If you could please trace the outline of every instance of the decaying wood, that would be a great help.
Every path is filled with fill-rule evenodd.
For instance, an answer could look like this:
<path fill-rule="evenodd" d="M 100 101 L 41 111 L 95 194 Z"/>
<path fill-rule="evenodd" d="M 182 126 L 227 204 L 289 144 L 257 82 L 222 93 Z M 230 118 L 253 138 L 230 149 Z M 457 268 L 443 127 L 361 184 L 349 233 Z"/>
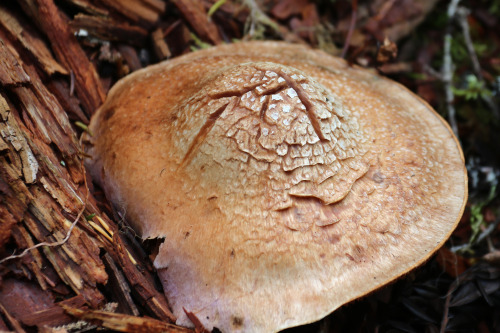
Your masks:
<path fill-rule="evenodd" d="M 210 42 L 217 45 L 221 43 L 221 39 L 217 28 L 213 22 L 209 20 L 204 7 L 201 1 L 191 0 L 174 0 L 173 2 L 181 12 L 191 26 L 201 38 Z"/>
<path fill-rule="evenodd" d="M 110 329 L 121 332 L 159 332 L 182 333 L 192 333 L 192 330 L 174 325 L 150 318 L 144 318 L 100 311 L 96 311 L 90 310 L 86 311 L 72 308 L 67 306 L 63 306 L 64 310 L 71 315 L 83 320 L 85 320 Z"/>
<path fill-rule="evenodd" d="M 59 61 L 65 66 L 67 70 L 73 73 L 75 80 L 75 89 L 80 99 L 85 110 L 88 114 L 92 114 L 103 101 L 105 97 L 105 93 L 93 64 L 89 61 L 73 33 L 68 24 L 52 0 L 21 0 L 26 3 L 30 9 L 32 18 L 34 18 L 47 36 L 51 43 L 52 49 Z"/>
<path fill-rule="evenodd" d="M 113 249 L 116 257 L 118 258 L 118 263 L 123 270 L 131 286 L 135 291 L 137 297 L 140 301 L 142 306 L 147 307 L 156 317 L 169 322 L 175 322 L 176 319 L 169 309 L 164 295 L 156 290 L 151 283 L 152 279 L 146 275 L 138 271 L 136 266 L 131 261 L 124 244 L 120 237 L 113 237 L 115 247 Z"/>
<path fill-rule="evenodd" d="M 136 46 L 144 46 L 147 40 L 148 33 L 145 29 L 127 24 L 117 22 L 109 18 L 81 14 L 77 14 L 70 24 L 74 31 L 83 30 L 87 32 L 91 36 L 110 41 L 120 41 L 129 43 Z"/>
<path fill-rule="evenodd" d="M 40 327 L 47 326 L 58 326 L 74 322 L 73 318 L 65 314 L 61 305 L 71 306 L 72 308 L 86 309 L 86 300 L 81 296 L 76 296 L 58 302 L 52 293 L 47 290 L 41 290 L 33 283 L 19 279 L 9 278 L 3 282 L 3 287 L 0 291 L 0 301 L 2 304 L 9 305 L 8 310 L 11 315 L 24 325 Z"/>
<path fill-rule="evenodd" d="M 160 29 L 156 29 L 152 34 L 152 40 L 153 46 L 155 53 L 158 58 L 158 59 L 163 60 L 169 58 L 171 55 L 170 49 L 169 49 L 164 37 L 163 31 Z"/>
<path fill-rule="evenodd" d="M 2 234 L 0 238 L 2 248 L 11 236 L 19 249 L 31 248 L 40 243 L 62 242 L 68 235 L 68 230 L 80 210 L 87 206 L 85 215 L 100 213 L 93 198 L 88 199 L 88 192 L 83 185 L 85 175 L 82 166 L 82 150 L 66 113 L 58 100 L 73 107 L 66 109 L 84 121 L 89 120 L 79 109 L 77 102 L 69 93 L 68 86 L 57 78 L 51 81 L 52 91 L 58 92 L 57 97 L 44 84 L 33 66 L 26 63 L 0 29 L 0 49 L 9 68 L 0 78 L 2 89 L 0 96 L 0 190 L 2 197 L 0 204 Z M 114 229 L 116 241 L 120 246 L 115 249 L 113 243 L 94 230 L 93 226 L 82 217 L 67 240 L 62 246 L 52 247 L 46 246 L 32 250 L 20 260 L 7 262 L 28 279 L 34 279 L 43 290 L 50 289 L 73 293 L 92 308 L 99 308 L 106 299 L 96 286 L 107 284 L 108 278 L 104 265 L 111 267 L 111 262 L 116 261 L 125 267 L 123 275 L 115 267 L 113 277 L 122 276 L 120 284 L 125 287 L 127 281 L 134 289 L 141 306 L 165 321 L 174 321 L 163 294 L 155 290 L 152 276 L 142 274 L 131 260 L 129 254 L 120 240 L 118 230 Z M 104 264 L 99 256 L 103 248 L 115 258 L 108 257 Z M 132 299 L 128 296 L 129 308 L 137 308 Z M 57 316 L 58 312 L 53 309 L 43 315 Z M 23 324 L 30 325 L 34 322 L 28 320 Z M 59 288 L 61 284 L 71 289 Z M 123 295 L 129 292 L 123 287 Z M 15 327 L 15 320 L 9 324 Z M 137 309 L 131 313 L 137 315 Z"/>
<path fill-rule="evenodd" d="M 102 0 L 101 3 L 105 6 L 111 8 L 138 25 L 146 28 L 150 28 L 158 22 L 160 15 L 164 13 L 166 8 L 165 2 L 158 0 Z"/>
<path fill-rule="evenodd" d="M 109 11 L 106 10 L 106 9 L 95 6 L 93 4 L 86 0 L 63 0 L 66 2 L 81 10 L 86 13 L 98 16 L 104 16 L 104 17 L 109 15 Z"/>
<path fill-rule="evenodd" d="M 137 53 L 135 49 L 128 45 L 124 44 L 120 44 L 117 46 L 118 50 L 127 64 L 128 67 L 130 71 L 134 71 L 139 69 L 142 68 L 141 62 Z"/>
<path fill-rule="evenodd" d="M 1 304 L 0 305 L 0 311 L 7 319 L 14 330 L 19 333 L 24 333 L 26 332 L 22 327 L 18 320 L 11 315 L 5 307 Z"/>
<path fill-rule="evenodd" d="M 28 76 L 18 62 L 15 56 L 8 50 L 3 41 L 0 41 L 0 59 L 2 59 L 2 66 L 0 66 L 0 81 L 3 85 L 8 86 L 12 86 L 21 85 L 29 82 L 29 78 Z"/>
<path fill-rule="evenodd" d="M 14 231 L 15 239 L 21 249 L 43 242 L 59 242 L 65 238 L 72 221 L 85 204 L 85 196 L 77 186 L 83 182 L 84 172 L 79 154 L 80 148 L 74 131 L 70 124 L 66 114 L 54 96 L 46 88 L 32 66 L 26 65 L 17 53 L 8 51 L 14 48 L 11 44 L 3 44 L 2 51 L 22 69 L 23 75 L 18 75 L 16 80 L 2 78 L 0 82 L 5 90 L 1 97 L 1 111 L 0 131 L 2 139 L 3 153 L 0 159 L 0 178 L 2 197 L 1 206 L 3 211 L 15 219 L 17 223 L 8 225 L 8 230 Z M 57 247 L 43 247 L 30 252 L 26 261 L 22 260 L 17 262 L 28 279 L 32 274 L 44 290 L 51 284 L 43 268 L 49 262 L 59 279 L 71 288 L 76 295 L 80 295 L 93 307 L 97 306 L 105 299 L 95 285 L 106 283 L 107 277 L 104 266 L 99 257 L 100 245 L 97 241 L 79 228 L 75 228 L 72 235 L 64 245 Z M 5 227 L 4 218 L 1 227 Z"/>
<path fill-rule="evenodd" d="M 131 297 L 131 290 L 122 272 L 121 272 L 112 258 L 109 254 L 105 254 L 103 259 L 107 267 L 109 267 L 109 278 L 108 284 L 111 290 L 111 292 L 115 293 L 115 296 L 118 301 L 120 313 L 128 314 L 130 315 L 139 316 L 140 313 L 133 301 Z"/>
<path fill-rule="evenodd" d="M 76 296 L 69 299 L 64 300 L 60 302 L 54 303 L 54 305 L 46 309 L 30 313 L 24 317 L 23 321 L 26 325 L 31 326 L 59 326 L 71 323 L 75 320 L 65 313 L 62 306 L 66 306 L 79 309 L 84 308 L 86 304 L 85 299 L 81 296 Z"/>
<path fill-rule="evenodd" d="M 13 38 L 17 38 L 20 44 L 37 60 L 41 67 L 49 76 L 57 73 L 67 75 L 68 73 L 52 56 L 51 52 L 43 42 L 36 32 L 29 28 L 28 24 L 17 17 L 9 10 L 5 6 L 0 6 L 0 24 L 10 33 Z"/>
<path fill-rule="evenodd" d="M 85 123 L 89 123 L 89 117 L 84 113 L 79 104 L 79 101 L 76 96 L 72 95 L 71 96 L 69 84 L 64 80 L 59 78 L 55 78 L 47 83 L 47 87 L 50 91 L 57 99 L 63 108 L 67 113 L 70 120 L 79 121 Z"/>

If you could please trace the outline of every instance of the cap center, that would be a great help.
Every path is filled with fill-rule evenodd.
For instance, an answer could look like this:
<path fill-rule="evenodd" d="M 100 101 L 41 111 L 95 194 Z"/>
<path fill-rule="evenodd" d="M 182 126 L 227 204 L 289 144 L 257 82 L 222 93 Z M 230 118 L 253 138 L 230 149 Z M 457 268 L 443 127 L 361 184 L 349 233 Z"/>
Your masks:
<path fill-rule="evenodd" d="M 366 150 L 363 144 L 367 140 L 355 116 L 342 105 L 341 101 L 318 82 L 297 69 L 269 62 L 258 62 L 239 65 L 224 69 L 209 80 L 200 93 L 184 106 L 180 121 L 198 122 L 197 117 L 205 117 L 183 157 L 181 166 L 187 166 L 195 156 L 201 152 L 223 165 L 228 158 L 226 154 L 212 152 L 218 141 L 226 150 L 228 146 L 236 148 L 240 159 L 244 162 L 240 168 L 255 168 L 268 171 L 268 187 L 274 191 L 270 205 L 273 210 L 281 210 L 292 206 L 293 197 L 313 197 L 328 205 L 341 200 L 349 191 L 354 181 L 366 173 L 368 165 L 364 158 Z M 248 163 L 249 158 L 256 163 Z M 247 176 L 252 172 L 245 171 Z"/>

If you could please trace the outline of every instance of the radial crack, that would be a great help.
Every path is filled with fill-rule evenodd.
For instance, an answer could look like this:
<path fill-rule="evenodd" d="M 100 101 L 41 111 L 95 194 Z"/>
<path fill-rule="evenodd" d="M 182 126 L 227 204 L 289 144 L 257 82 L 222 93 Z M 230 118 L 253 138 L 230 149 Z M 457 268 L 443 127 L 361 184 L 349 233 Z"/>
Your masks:
<path fill-rule="evenodd" d="M 180 165 L 179 168 L 184 168 L 188 164 L 199 147 L 204 141 L 215 124 L 217 120 L 228 106 L 230 102 L 227 102 L 218 108 L 214 113 L 210 114 L 206 121 L 203 125 L 198 133 L 195 137 L 191 144 Z"/>
<path fill-rule="evenodd" d="M 286 82 L 296 92 L 298 97 L 306 109 L 306 114 L 310 121 L 316 134 L 321 141 L 328 141 L 324 136 L 321 130 L 319 121 L 312 114 L 314 106 L 306 95 L 304 89 L 300 86 L 289 76 L 285 73 L 279 69 L 278 73 Z"/>

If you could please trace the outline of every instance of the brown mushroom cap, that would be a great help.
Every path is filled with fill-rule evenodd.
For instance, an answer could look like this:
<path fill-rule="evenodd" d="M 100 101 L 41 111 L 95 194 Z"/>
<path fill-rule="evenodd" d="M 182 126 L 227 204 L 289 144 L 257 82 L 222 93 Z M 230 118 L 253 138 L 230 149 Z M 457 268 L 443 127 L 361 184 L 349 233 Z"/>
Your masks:
<path fill-rule="evenodd" d="M 402 86 L 367 70 L 349 66 L 345 61 L 303 46 L 274 42 L 251 42 L 226 45 L 192 53 L 136 72 L 117 83 L 91 122 L 93 132 L 90 168 L 94 178 L 100 182 L 109 197 L 144 238 L 160 237 L 166 238 L 155 261 L 167 296 L 180 325 L 191 324 L 182 309 L 193 312 L 207 328 L 217 327 L 223 331 L 265 332 L 278 330 L 318 320 L 345 303 L 364 295 L 404 274 L 428 258 L 450 235 L 462 214 L 467 195 L 467 180 L 461 148 L 449 127 L 429 105 Z"/>

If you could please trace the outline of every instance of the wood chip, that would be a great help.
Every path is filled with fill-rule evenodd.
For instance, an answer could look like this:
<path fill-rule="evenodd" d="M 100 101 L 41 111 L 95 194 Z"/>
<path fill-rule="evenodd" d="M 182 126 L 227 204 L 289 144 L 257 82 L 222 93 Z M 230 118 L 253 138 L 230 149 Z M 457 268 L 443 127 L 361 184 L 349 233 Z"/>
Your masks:
<path fill-rule="evenodd" d="M 143 67 L 142 66 L 142 65 L 136 50 L 132 47 L 128 45 L 124 44 L 118 44 L 118 49 L 120 53 L 125 61 L 130 71 L 135 71 Z"/>
<path fill-rule="evenodd" d="M 115 21 L 109 18 L 103 17 L 91 16 L 83 14 L 77 14 L 74 19 L 70 23 L 70 25 L 74 31 L 85 30 L 89 35 L 103 40 L 112 41 L 117 41 L 126 42 L 138 46 L 143 46 L 147 40 L 148 34 L 147 30 L 136 26 L 132 26 L 128 24 Z"/>
<path fill-rule="evenodd" d="M 32 312 L 27 315 L 23 317 L 23 323 L 30 326 L 58 326 L 68 324 L 74 321 L 74 319 L 66 314 L 61 306 L 68 306 L 74 308 L 82 309 L 86 304 L 85 299 L 80 295 L 79 295 L 54 304 L 53 306 L 41 311 Z"/>
<path fill-rule="evenodd" d="M 161 29 L 157 29 L 152 33 L 152 37 L 153 47 L 156 55 L 160 60 L 164 60 L 171 57 L 171 53 L 169 48 L 164 38 L 164 35 L 162 30 Z"/>
<path fill-rule="evenodd" d="M 218 32 L 217 28 L 213 22 L 209 19 L 202 2 L 194 0 L 174 0 L 173 2 L 181 12 L 182 14 L 189 23 L 199 37 L 216 45 L 221 43 L 221 39 Z"/>
<path fill-rule="evenodd" d="M 119 13 L 129 19 L 136 24 L 147 29 L 149 29 L 156 25 L 159 20 L 161 14 L 165 13 L 166 6 L 165 2 L 158 0 L 101 0 L 101 3 Z"/>
<path fill-rule="evenodd" d="M 57 78 L 52 80 L 46 84 L 47 87 L 50 91 L 57 99 L 61 105 L 68 115 L 71 120 L 77 120 L 82 122 L 88 125 L 89 119 L 83 112 L 80 106 L 79 101 L 75 96 L 70 94 L 70 89 L 68 82 L 59 78 Z"/>
<path fill-rule="evenodd" d="M 114 248 L 110 249 L 114 255 L 114 257 L 118 258 L 117 262 L 123 271 L 132 288 L 136 291 L 138 299 L 144 304 L 140 304 L 145 307 L 158 318 L 166 321 L 173 322 L 177 321 L 175 317 L 171 312 L 168 307 L 164 294 L 157 291 L 154 287 L 152 279 L 148 279 L 146 272 L 141 273 L 131 261 L 124 244 L 118 233 L 114 231 Z"/>
<path fill-rule="evenodd" d="M 0 305 L 0 312 L 3 314 L 10 324 L 15 331 L 15 332 L 20 333 L 24 333 L 26 332 L 22 327 L 18 320 L 17 320 L 12 316 L 11 316 L 6 308 L 1 304 Z"/>
<path fill-rule="evenodd" d="M 17 56 L 12 53 L 18 53 L 13 50 L 9 50 L 2 39 L 0 39 L 0 59 L 2 59 L 2 66 L 0 66 L 0 83 L 5 86 L 20 86 L 26 84 L 30 82 L 30 78 L 24 70 L 18 60 L 18 56 Z"/>
<path fill-rule="evenodd" d="M 140 314 L 138 309 L 131 297 L 131 291 L 130 287 L 125 278 L 122 272 L 121 272 L 112 258 L 107 252 L 103 258 L 104 263 L 109 269 L 110 273 L 110 277 L 108 282 L 108 286 L 118 301 L 119 305 L 119 310 L 127 314 L 135 316 L 139 316 Z"/>
<path fill-rule="evenodd" d="M 52 0 L 35 0 L 36 6 L 29 7 L 35 11 L 34 16 L 46 34 L 51 43 L 52 48 L 58 60 L 70 71 L 74 74 L 75 80 L 75 90 L 80 99 L 85 110 L 88 114 L 92 114 L 102 103 L 105 97 L 105 92 L 101 85 L 97 72 L 92 63 L 88 59 L 69 26 Z M 29 0 L 20 0 L 24 2 Z"/>
<path fill-rule="evenodd" d="M 0 130 L 5 141 L 10 142 L 10 143 L 20 159 L 21 163 L 21 168 L 24 179 L 27 184 L 30 184 L 35 182 L 37 178 L 37 174 L 39 166 L 37 161 L 21 130 L 17 124 L 14 117 L 9 117 L 10 109 L 5 99 L 0 94 L 0 114 L 3 121 L 0 124 Z M 26 89 L 22 87 L 17 89 Z"/>
<path fill-rule="evenodd" d="M 85 0 L 64 0 L 64 2 L 66 2 L 89 14 L 101 16 L 105 17 L 109 15 L 108 11 L 102 8 L 97 7 L 90 3 L 89 1 Z"/>
<path fill-rule="evenodd" d="M 0 222 L 0 248 L 4 248 L 11 235 L 12 228 L 17 222 L 11 213 L 4 206 L 0 206 L 0 217 L 1 215 Z"/>
<path fill-rule="evenodd" d="M 69 314 L 79 319 L 89 321 L 99 326 L 121 332 L 158 332 L 181 333 L 193 333 L 192 330 L 147 317 L 139 317 L 109 312 L 88 310 L 81 310 L 66 306 L 63 306 L 64 310 Z"/>
<path fill-rule="evenodd" d="M 17 39 L 20 44 L 40 63 L 41 67 L 49 76 L 57 73 L 67 75 L 68 71 L 59 64 L 53 57 L 50 51 L 45 43 L 37 33 L 31 29 L 27 23 L 22 21 L 9 10 L 1 5 L 0 7 L 0 23 L 10 34 L 12 38 Z"/>

